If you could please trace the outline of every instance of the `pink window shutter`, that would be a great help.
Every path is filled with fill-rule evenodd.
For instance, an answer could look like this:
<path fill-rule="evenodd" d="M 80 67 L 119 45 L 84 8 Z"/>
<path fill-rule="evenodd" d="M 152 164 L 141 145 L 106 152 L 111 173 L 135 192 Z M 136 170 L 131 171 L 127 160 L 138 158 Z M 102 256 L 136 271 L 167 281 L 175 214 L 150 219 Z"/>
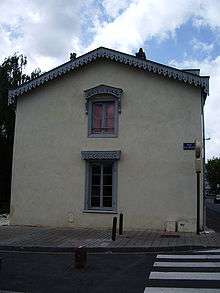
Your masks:
<path fill-rule="evenodd" d="M 93 107 L 93 130 L 96 132 L 101 132 L 102 122 L 102 105 L 98 104 L 94 104 Z"/>
<path fill-rule="evenodd" d="M 106 105 L 106 125 L 107 131 L 111 133 L 112 131 L 113 133 L 114 127 L 114 103 L 110 103 Z"/>

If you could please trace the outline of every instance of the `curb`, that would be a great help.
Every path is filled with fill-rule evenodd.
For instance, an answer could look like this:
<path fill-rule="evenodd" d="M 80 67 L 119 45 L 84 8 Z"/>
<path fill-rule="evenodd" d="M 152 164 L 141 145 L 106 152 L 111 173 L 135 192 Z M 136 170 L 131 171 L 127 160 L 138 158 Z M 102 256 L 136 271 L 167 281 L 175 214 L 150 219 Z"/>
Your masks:
<path fill-rule="evenodd" d="M 179 251 L 185 252 L 195 250 L 219 249 L 220 247 L 220 246 L 193 246 L 189 245 L 187 246 L 174 246 L 170 247 L 166 246 L 162 247 L 87 247 L 85 246 L 89 254 L 90 253 L 139 253 L 137 252 L 144 253 L 150 253 L 173 252 L 181 252 Z M 52 252 L 63 253 L 74 253 L 75 251 L 78 247 L 49 247 L 35 246 L 33 247 L 29 246 L 23 247 L 25 246 L 0 246 L 0 252 L 37 252 L 48 253 Z"/>

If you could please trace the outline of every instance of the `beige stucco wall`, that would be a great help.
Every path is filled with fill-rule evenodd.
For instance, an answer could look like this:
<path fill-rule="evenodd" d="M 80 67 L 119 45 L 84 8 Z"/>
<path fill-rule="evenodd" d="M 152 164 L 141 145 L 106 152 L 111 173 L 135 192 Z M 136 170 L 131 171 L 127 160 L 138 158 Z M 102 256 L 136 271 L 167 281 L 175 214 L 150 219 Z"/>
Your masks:
<path fill-rule="evenodd" d="M 163 229 L 165 221 L 188 220 L 190 230 L 195 230 L 196 212 L 196 179 L 194 171 L 194 151 L 183 151 L 183 142 L 192 142 L 196 137 L 201 139 L 201 112 L 200 89 L 178 81 L 172 80 L 131 68 L 125 65 L 117 64 L 105 61 L 98 61 L 60 78 L 60 80 L 52 81 L 24 96 L 18 98 L 12 186 L 11 213 L 11 224 L 55 226 L 92 227 L 111 227 L 113 214 L 104 214 L 84 213 L 85 163 L 80 156 L 81 150 L 121 150 L 122 154 L 118 166 L 118 187 L 117 210 L 124 213 L 124 221 L 125 229 L 143 229 L 148 228 Z M 119 138 L 87 138 L 87 116 L 85 112 L 85 103 L 84 90 L 98 85 L 103 84 L 122 88 L 124 92 L 122 99 L 122 111 L 119 115 Z"/>

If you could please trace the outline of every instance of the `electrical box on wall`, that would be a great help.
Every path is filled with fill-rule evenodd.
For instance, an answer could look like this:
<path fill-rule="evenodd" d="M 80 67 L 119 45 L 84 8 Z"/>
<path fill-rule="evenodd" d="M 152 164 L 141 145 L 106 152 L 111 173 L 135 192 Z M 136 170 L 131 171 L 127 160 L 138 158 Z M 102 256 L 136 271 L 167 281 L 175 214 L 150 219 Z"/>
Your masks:
<path fill-rule="evenodd" d="M 176 221 L 167 221 L 165 224 L 165 232 L 176 232 L 177 227 L 176 224 L 177 224 Z"/>

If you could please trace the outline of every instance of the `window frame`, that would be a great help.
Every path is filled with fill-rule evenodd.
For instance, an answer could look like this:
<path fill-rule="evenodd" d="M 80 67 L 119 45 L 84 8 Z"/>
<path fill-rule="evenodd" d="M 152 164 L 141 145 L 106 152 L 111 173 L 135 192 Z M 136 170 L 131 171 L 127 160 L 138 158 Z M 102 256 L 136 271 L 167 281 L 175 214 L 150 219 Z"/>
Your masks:
<path fill-rule="evenodd" d="M 104 212 L 116 212 L 117 210 L 117 192 L 118 168 L 118 164 L 117 160 L 108 160 L 102 159 L 104 160 L 86 160 L 86 172 L 85 193 L 85 198 L 84 211 L 91 211 L 95 212 L 95 211 L 99 212 L 103 211 Z M 92 207 L 91 204 L 91 191 L 92 183 L 91 185 L 92 173 L 92 168 L 91 168 L 93 164 L 102 164 L 106 162 L 107 163 L 111 162 L 112 164 L 112 207 L 103 207 L 100 203 L 100 207 Z M 102 196 L 103 199 L 103 194 L 101 195 L 100 193 L 100 197 Z M 103 178 L 100 179 L 103 180 Z"/>
<path fill-rule="evenodd" d="M 107 95 L 97 96 L 96 96 L 90 99 L 88 105 L 88 137 L 93 138 L 111 138 L 118 137 L 118 129 L 119 117 L 118 112 L 119 107 L 118 103 L 118 99 L 113 96 L 106 94 Z M 113 102 L 114 104 L 114 129 L 113 133 L 107 133 L 103 132 L 99 133 L 94 133 L 92 132 L 93 118 L 93 104 L 96 103 L 102 103 L 104 104 L 106 102 Z"/>

